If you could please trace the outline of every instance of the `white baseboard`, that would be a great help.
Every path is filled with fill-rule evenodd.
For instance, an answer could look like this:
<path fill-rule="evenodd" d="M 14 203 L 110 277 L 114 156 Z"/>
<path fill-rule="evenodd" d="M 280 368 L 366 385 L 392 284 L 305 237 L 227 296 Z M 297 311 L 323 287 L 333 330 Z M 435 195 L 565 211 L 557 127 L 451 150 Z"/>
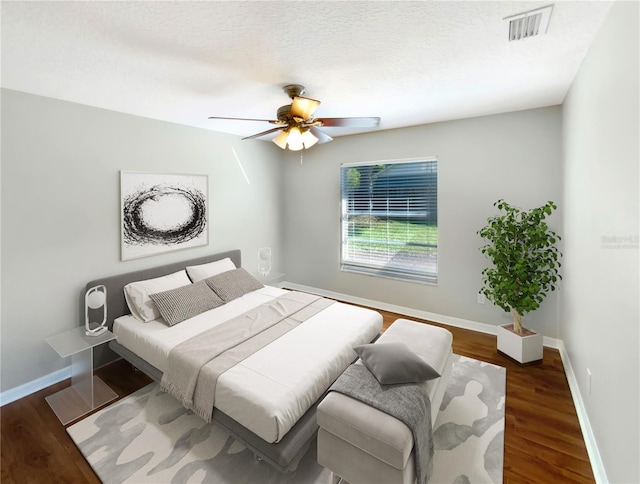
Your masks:
<path fill-rule="evenodd" d="M 367 299 L 333 292 L 289 282 L 282 282 L 280 286 L 311 293 L 342 301 L 361 305 L 414 317 L 443 324 L 493 335 L 497 335 L 497 326 L 428 312 Z M 580 392 L 564 343 L 561 339 L 543 336 L 543 345 L 551 348 L 558 349 L 562 360 L 587 450 L 597 484 L 604 484 L 608 483 L 605 470 Z"/>
<path fill-rule="evenodd" d="M 6 405 L 47 387 L 69 378 L 71 377 L 71 366 L 66 367 L 27 383 L 0 393 L 0 406 Z"/>
<path fill-rule="evenodd" d="M 465 319 L 448 316 L 416 309 L 382 302 L 335 292 L 325 290 L 290 282 L 282 282 L 278 286 L 311 293 L 342 301 L 370 307 L 382 310 L 401 314 L 426 320 L 483 333 L 497 335 L 497 326 Z M 559 348 L 561 341 L 555 338 L 544 336 L 542 345 L 557 349 Z"/>
<path fill-rule="evenodd" d="M 495 326 L 464 319 L 452 317 L 401 306 L 335 292 L 325 290 L 290 282 L 283 282 L 279 286 L 315 294 L 329 298 L 382 310 L 401 314 L 452 326 L 495 335 L 498 332 Z"/>
<path fill-rule="evenodd" d="M 595 480 L 597 484 L 605 484 L 609 483 L 606 472 L 588 416 L 579 387 L 576 376 L 572 367 L 570 359 L 563 342 L 560 340 L 561 344 L 559 350 L 576 410 L 591 465 L 594 475 Z"/>

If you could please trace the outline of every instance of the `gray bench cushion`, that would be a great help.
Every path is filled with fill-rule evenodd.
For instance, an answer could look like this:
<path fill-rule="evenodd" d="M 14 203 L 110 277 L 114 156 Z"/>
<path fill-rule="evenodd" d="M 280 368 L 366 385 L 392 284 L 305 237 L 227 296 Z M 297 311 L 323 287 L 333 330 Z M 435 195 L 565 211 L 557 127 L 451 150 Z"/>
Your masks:
<path fill-rule="evenodd" d="M 413 438 L 411 430 L 403 423 L 391 416 L 350 397 L 336 392 L 331 392 L 320 404 L 317 415 L 319 427 L 365 451 L 386 463 L 398 469 L 404 468 L 413 447 Z"/>

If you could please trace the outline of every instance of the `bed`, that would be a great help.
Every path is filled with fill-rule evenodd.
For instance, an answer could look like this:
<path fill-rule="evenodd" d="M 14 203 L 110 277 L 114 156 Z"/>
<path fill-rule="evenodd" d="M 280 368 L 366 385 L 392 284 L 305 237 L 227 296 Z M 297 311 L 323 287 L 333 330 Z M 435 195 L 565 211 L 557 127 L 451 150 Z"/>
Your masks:
<path fill-rule="evenodd" d="M 215 401 L 211 419 L 252 450 L 256 456 L 283 472 L 293 469 L 317 434 L 316 407 L 332 383 L 356 357 L 353 347 L 374 340 L 382 329 L 382 316 L 374 311 L 338 302 L 324 300 L 306 319 L 225 371 L 218 377 L 215 389 Z M 201 313 L 170 326 L 162 316 L 142 322 L 135 303 L 126 300 L 124 288 L 138 281 L 170 277 L 183 271 L 230 263 L 237 269 L 221 275 L 244 272 L 239 249 L 199 258 L 91 281 L 86 289 L 101 284 L 107 288 L 108 323 L 118 340 L 110 342 L 111 349 L 155 380 L 160 381 L 173 371 L 172 350 L 181 343 L 200 339 L 203 329 L 228 326 L 265 306 L 297 294 L 278 287 L 265 286 L 253 288 L 215 308 Z"/>

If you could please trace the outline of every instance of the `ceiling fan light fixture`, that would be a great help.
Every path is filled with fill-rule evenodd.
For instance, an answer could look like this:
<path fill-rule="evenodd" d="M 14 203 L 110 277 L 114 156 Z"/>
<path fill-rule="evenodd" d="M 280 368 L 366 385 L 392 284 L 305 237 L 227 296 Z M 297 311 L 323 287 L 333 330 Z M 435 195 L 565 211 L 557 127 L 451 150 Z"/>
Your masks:
<path fill-rule="evenodd" d="M 294 151 L 298 151 L 304 149 L 308 149 L 314 145 L 319 141 L 319 138 L 312 133 L 308 128 L 301 128 L 297 126 L 292 126 L 274 137 L 272 141 L 282 149 L 287 149 Z"/>
<path fill-rule="evenodd" d="M 295 126 L 289 128 L 289 134 L 287 140 L 287 145 L 290 150 L 294 151 L 298 151 L 304 149 L 304 142 L 303 135 L 299 127 Z"/>
<path fill-rule="evenodd" d="M 272 141 L 279 147 L 282 149 L 286 149 L 287 146 L 288 130 L 284 130 L 279 133 L 276 137 L 274 137 Z"/>
<path fill-rule="evenodd" d="M 320 102 L 309 98 L 299 97 L 294 97 L 291 107 L 291 114 L 292 116 L 301 118 L 303 120 L 307 120 L 311 118 L 314 112 L 320 104 Z"/>
<path fill-rule="evenodd" d="M 302 134 L 302 138 L 303 144 L 305 149 L 308 149 L 314 145 L 319 141 L 317 137 L 308 129 L 305 129 Z"/>

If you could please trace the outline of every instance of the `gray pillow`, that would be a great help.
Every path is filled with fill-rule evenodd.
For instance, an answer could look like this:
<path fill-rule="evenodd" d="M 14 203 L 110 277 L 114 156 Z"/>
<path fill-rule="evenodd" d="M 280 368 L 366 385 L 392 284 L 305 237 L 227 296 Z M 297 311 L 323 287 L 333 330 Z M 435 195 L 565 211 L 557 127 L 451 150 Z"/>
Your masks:
<path fill-rule="evenodd" d="M 417 383 L 437 378 L 441 375 L 421 358 L 413 352 L 405 343 L 399 342 L 395 343 L 379 343 L 363 345 L 354 348 L 363 363 L 381 384 Z"/>
<path fill-rule="evenodd" d="M 150 298 L 154 301 L 161 315 L 170 327 L 171 326 L 204 312 L 215 308 L 222 305 L 223 301 L 212 291 L 204 281 L 195 283 L 158 293 L 150 294 Z"/>
<path fill-rule="evenodd" d="M 243 268 L 227 271 L 205 279 L 206 284 L 226 303 L 252 291 L 262 288 L 264 285 L 256 279 Z"/>

